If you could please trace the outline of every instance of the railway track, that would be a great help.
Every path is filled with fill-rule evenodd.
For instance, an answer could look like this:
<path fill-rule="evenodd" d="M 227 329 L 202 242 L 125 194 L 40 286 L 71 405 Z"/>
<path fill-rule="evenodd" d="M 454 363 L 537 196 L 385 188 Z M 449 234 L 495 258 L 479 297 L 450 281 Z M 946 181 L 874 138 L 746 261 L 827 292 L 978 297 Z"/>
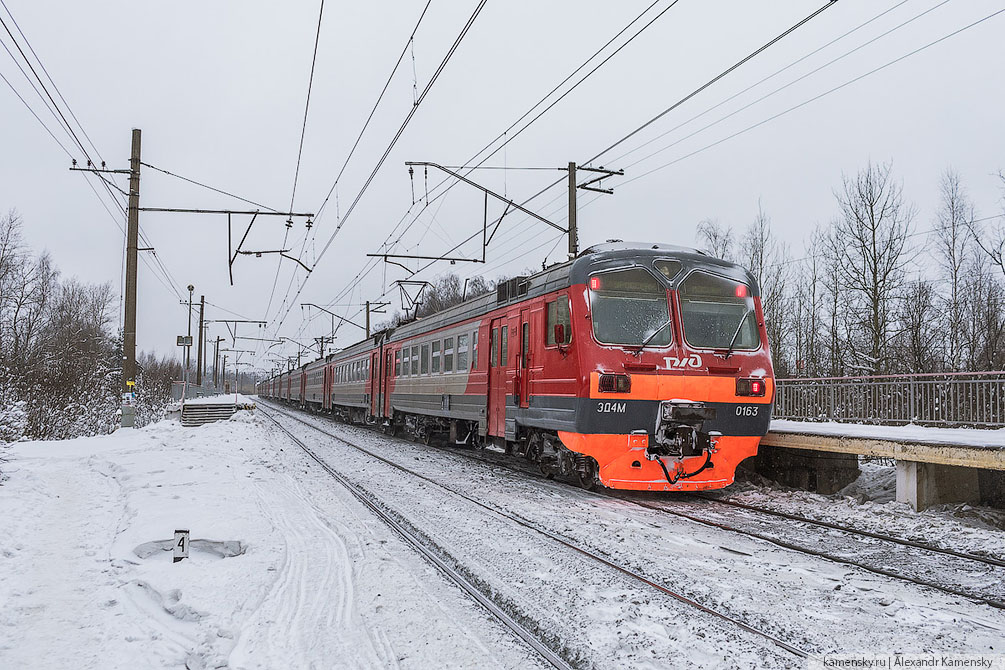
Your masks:
<path fill-rule="evenodd" d="M 568 662 L 548 647 L 492 600 L 490 595 L 483 593 L 461 574 L 437 556 L 435 551 L 398 522 L 355 484 L 333 469 L 301 440 L 295 436 L 270 413 L 275 412 L 356 450 L 395 469 L 434 485 L 452 495 L 549 540 L 627 578 L 636 583 L 703 613 L 725 622 L 777 647 L 799 659 L 812 659 L 812 655 L 800 648 L 726 613 L 705 605 L 695 600 L 586 548 L 570 539 L 497 507 L 479 500 L 414 470 L 395 462 L 341 436 L 333 433 L 295 414 L 269 405 L 269 411 L 263 413 L 327 472 L 351 491 L 410 544 L 431 560 L 453 580 L 516 634 L 530 644 L 527 635 L 538 643 L 530 645 L 539 652 L 539 645 L 552 654 L 544 657 L 555 667 L 572 667 Z"/>
<path fill-rule="evenodd" d="M 560 670 L 572 670 L 573 666 L 527 629 L 522 624 L 500 607 L 462 574 L 451 566 L 415 534 L 389 514 L 360 488 L 334 469 L 305 443 L 297 437 L 268 412 L 263 412 L 285 435 L 289 439 L 298 446 L 328 474 L 336 480 L 379 519 L 459 587 L 470 597 L 551 665 Z"/>
<path fill-rule="evenodd" d="M 850 537 L 888 543 L 917 553 L 946 556 L 967 561 L 971 564 L 985 566 L 998 574 L 995 580 L 999 585 L 1005 582 L 1005 561 L 983 556 L 827 522 L 698 494 L 688 494 L 695 503 L 686 507 L 678 501 L 661 501 L 656 503 L 640 499 L 637 494 L 594 491 L 583 491 L 588 495 L 617 499 L 646 509 L 676 516 L 698 524 L 731 532 L 764 541 L 789 550 L 858 568 L 877 575 L 936 590 L 946 594 L 1005 610 L 1005 598 L 969 590 L 960 585 L 937 581 L 921 575 L 926 573 L 947 575 L 955 573 L 944 570 L 934 570 L 929 566 L 918 563 L 918 574 L 909 574 L 852 556 L 806 546 L 809 542 L 800 543 L 788 540 L 783 533 L 764 532 L 741 527 L 735 522 L 744 520 L 717 521 L 701 515 L 701 505 L 720 505 L 842 533 Z M 501 454 L 491 456 L 469 450 L 449 449 L 447 453 L 545 480 L 549 479 L 531 465 Z M 880 556 L 877 561 L 889 559 L 889 555 L 858 543 L 857 548 L 863 552 L 867 549 Z M 317 428 L 335 439 L 348 443 L 345 439 Z M 294 415 L 288 415 L 306 424 L 317 427 Z M 756 525 L 763 522 L 747 519 L 747 524 Z M 959 562 L 950 566 L 954 571 L 960 568 Z M 834 538 L 826 537 L 822 544 Z M 791 535 L 791 527 L 784 529 Z M 376 458 L 383 458 L 371 453 Z"/>

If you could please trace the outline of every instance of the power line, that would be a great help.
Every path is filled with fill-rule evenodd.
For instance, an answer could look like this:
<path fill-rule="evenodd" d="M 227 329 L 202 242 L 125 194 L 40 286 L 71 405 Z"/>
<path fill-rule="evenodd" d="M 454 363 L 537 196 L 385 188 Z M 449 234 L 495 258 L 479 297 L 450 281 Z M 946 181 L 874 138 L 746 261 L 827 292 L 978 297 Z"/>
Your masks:
<path fill-rule="evenodd" d="M 653 168 L 637 176 L 622 182 L 623 186 L 684 160 L 779 118 L 876 73 L 904 60 L 982 23 L 1000 14 L 1005 13 L 1005 9 L 1001 9 L 941 37 L 852 79 L 808 99 L 721 139 L 704 146 L 669 162 Z"/>
<path fill-rule="evenodd" d="M 4 0 L 0 0 L 0 3 L 6 11 L 16 29 L 31 53 L 35 58 L 49 82 L 52 84 L 53 88 L 82 133 L 99 159 L 103 160 L 103 158 L 95 145 L 88 135 L 76 116 L 69 104 L 64 97 L 41 60 L 31 45 L 29 40 L 21 29 L 12 13 L 11 13 Z"/>
<path fill-rule="evenodd" d="M 313 80 L 314 75 L 322 22 L 324 5 L 324 0 L 321 0 L 318 19 L 316 36 L 315 40 L 305 105 L 304 116 L 293 185 L 290 206 L 290 212 L 293 211 L 295 196 L 298 180 L 309 109 Z"/>
<path fill-rule="evenodd" d="M 660 0 L 656 0 L 648 6 L 539 100 L 530 107 L 514 122 L 464 163 L 469 163 L 486 151 L 501 138 L 505 141 L 483 158 L 474 166 L 468 168 L 469 172 L 483 164 L 503 149 L 583 83 L 673 7 L 680 0 L 674 0 L 599 63 L 513 135 L 508 134 L 557 91 L 574 77 L 599 55 L 646 15 Z M 416 216 L 416 220 L 425 208 L 445 195 L 457 185 L 456 179 L 444 190 L 431 199 L 427 196 L 426 203 Z M 432 188 L 434 192 L 450 180 L 445 178 Z M 404 233 L 415 223 L 414 219 L 405 229 Z M 396 233 L 394 229 L 389 237 Z"/>
<path fill-rule="evenodd" d="M 354 143 L 337 175 L 332 187 L 324 201 L 317 211 L 318 218 L 338 184 L 379 106 L 410 45 L 413 41 L 432 0 L 428 0 L 387 79 Z M 271 306 L 279 276 L 281 265 L 277 263 L 277 268 L 273 286 L 267 306 L 266 315 L 271 310 Z M 284 303 L 289 294 L 296 276 L 292 273 L 284 298 Z M 306 245 L 308 236 L 305 232 L 300 255 L 302 258 Z M 312 239 L 316 239 L 316 227 Z M 284 235 L 284 247 L 287 236 L 289 235 Z M 318 261 L 315 254 L 314 262 Z"/>
<path fill-rule="evenodd" d="M 420 15 L 399 57 L 391 71 L 366 120 L 346 158 L 336 178 L 335 183 L 338 183 L 361 140 L 388 88 L 418 30 L 425 15 L 431 4 L 432 0 L 428 0 Z M 330 197 L 331 193 L 328 194 L 318 211 L 319 215 Z"/>
<path fill-rule="evenodd" d="M 38 81 L 46 95 L 49 99 L 65 125 L 70 134 L 83 153 L 86 158 L 90 160 L 86 149 L 80 141 L 72 127 L 66 119 L 62 111 L 58 106 L 31 62 L 27 57 L 2 16 L 0 16 L 0 23 L 11 38 L 15 47 L 21 55 L 30 70 Z"/>
<path fill-rule="evenodd" d="M 516 134 L 509 136 L 510 132 L 544 103 L 620 37 L 643 18 L 661 0 L 656 0 L 635 17 L 540 99 L 532 105 L 507 128 L 474 154 L 466 163 L 475 160 L 500 139 L 506 140 L 474 166 L 464 166 L 470 170 L 481 166 L 506 146 L 576 88 L 584 82 L 675 5 L 679 0 L 674 0 L 576 83 L 530 121 Z M 415 203 L 405 213 L 389 234 L 380 248 L 393 248 L 407 232 L 427 207 L 450 191 L 457 182 L 455 181 L 442 192 L 432 198 L 428 198 L 422 208 L 391 245 L 386 246 L 407 218 Z M 364 267 L 346 290 L 350 290 L 356 282 L 369 274 L 379 261 L 368 261 Z M 435 190 L 450 180 L 444 179 L 432 189 Z"/>
<path fill-rule="evenodd" d="M 70 159 L 74 158 L 68 150 L 59 140 L 51 130 L 42 120 L 33 109 L 4 75 L 0 72 L 0 77 L 8 86 L 11 90 L 45 130 L 49 135 L 66 154 Z"/>
<path fill-rule="evenodd" d="M 641 131 L 725 77 L 810 21 L 834 4 L 837 0 L 830 1 L 796 23 L 706 82 L 610 146 L 582 163 L 587 164 L 591 163 L 607 152 L 623 143 Z M 523 201 L 521 205 L 525 205 L 551 188 L 561 183 L 564 179 L 560 178 Z"/>
<path fill-rule="evenodd" d="M 152 169 L 167 175 L 212 191 L 273 212 L 280 211 L 275 209 L 229 192 L 206 184 L 141 161 L 141 165 Z"/>
<path fill-rule="evenodd" d="M 836 63 L 919 19 L 951 1 L 943 0 L 937 4 L 925 10 L 881 34 L 853 48 L 782 86 L 771 91 L 722 117 L 712 122 L 626 166 L 630 168 L 716 125 L 742 112 L 751 107 Z M 706 110 L 681 124 L 661 134 L 649 141 L 621 155 L 619 160 L 641 149 L 656 140 L 680 128 L 731 99 L 732 97 L 722 103 Z"/>
<path fill-rule="evenodd" d="M 481 0 L 477 5 L 420 95 L 413 105 L 403 122 L 373 169 L 345 214 L 337 224 L 335 229 L 313 263 L 315 268 L 330 247 L 335 237 L 350 217 L 356 206 L 360 201 L 406 128 L 458 48 L 486 4 L 487 0 Z M 280 322 L 280 327 L 311 275 L 309 273 L 304 279 Z M 335 187 L 334 183 L 325 200 L 326 203 Z M 319 217 L 324 205 L 318 211 Z"/>
<path fill-rule="evenodd" d="M 617 163 L 630 154 L 643 148 L 672 132 L 684 126 L 735 99 L 804 61 L 897 9 L 911 0 L 900 0 L 902 1 L 886 9 L 864 22 L 797 59 L 754 83 L 674 127 L 663 132 L 631 150 L 609 161 L 613 163 Z M 945 0 L 939 6 L 950 0 Z"/>

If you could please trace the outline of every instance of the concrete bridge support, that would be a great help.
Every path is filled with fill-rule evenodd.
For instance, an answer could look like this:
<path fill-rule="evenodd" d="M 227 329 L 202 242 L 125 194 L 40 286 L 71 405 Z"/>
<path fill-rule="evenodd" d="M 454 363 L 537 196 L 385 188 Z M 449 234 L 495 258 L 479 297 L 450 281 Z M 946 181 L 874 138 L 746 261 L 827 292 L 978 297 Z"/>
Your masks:
<path fill-rule="evenodd" d="M 944 465 L 931 463 L 897 460 L 896 465 L 897 482 L 896 487 L 896 498 L 898 502 L 909 504 L 917 512 L 935 505 L 960 502 L 979 504 L 981 500 L 981 490 L 979 478 L 980 470 L 974 468 Z"/>

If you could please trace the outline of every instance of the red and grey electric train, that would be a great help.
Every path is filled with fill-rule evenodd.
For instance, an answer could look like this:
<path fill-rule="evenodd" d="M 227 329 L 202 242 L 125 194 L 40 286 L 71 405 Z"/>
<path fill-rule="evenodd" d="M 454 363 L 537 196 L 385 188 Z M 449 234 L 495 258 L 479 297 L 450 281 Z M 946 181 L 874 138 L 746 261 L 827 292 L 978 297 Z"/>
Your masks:
<path fill-rule="evenodd" d="M 258 395 L 337 415 L 348 421 L 378 425 L 391 434 L 406 432 L 425 442 L 442 439 L 479 446 L 490 442 L 535 461 L 545 473 L 575 478 L 584 487 L 667 491 L 723 488 L 733 482 L 738 463 L 754 454 L 769 425 L 774 386 L 759 289 L 753 276 L 741 267 L 691 249 L 667 245 L 611 242 L 588 249 L 575 259 L 498 285 L 497 291 L 385 331 L 331 355 L 258 384 Z"/>

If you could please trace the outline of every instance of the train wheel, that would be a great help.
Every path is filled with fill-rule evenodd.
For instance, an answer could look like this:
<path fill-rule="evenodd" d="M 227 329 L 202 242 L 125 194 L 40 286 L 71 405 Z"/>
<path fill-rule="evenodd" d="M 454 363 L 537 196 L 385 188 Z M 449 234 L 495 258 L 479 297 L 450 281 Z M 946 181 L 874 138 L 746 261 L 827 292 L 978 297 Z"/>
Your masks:
<path fill-rule="evenodd" d="M 578 485 L 585 490 L 594 490 L 598 482 L 597 476 L 598 470 L 596 461 L 592 458 L 588 457 L 584 457 L 582 462 L 578 464 L 576 471 L 576 480 Z"/>
<path fill-rule="evenodd" d="M 526 439 L 525 458 L 530 461 L 536 463 L 540 463 L 543 450 L 543 441 L 539 433 L 533 432 Z"/>

